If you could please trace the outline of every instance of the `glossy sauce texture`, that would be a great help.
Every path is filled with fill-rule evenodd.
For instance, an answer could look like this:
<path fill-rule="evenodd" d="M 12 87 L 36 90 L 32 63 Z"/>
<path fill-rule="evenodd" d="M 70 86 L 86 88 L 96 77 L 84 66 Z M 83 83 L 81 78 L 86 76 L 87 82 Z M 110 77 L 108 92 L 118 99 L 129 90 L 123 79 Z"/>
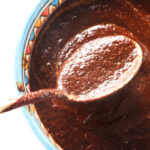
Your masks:
<path fill-rule="evenodd" d="M 142 51 L 140 46 L 134 41 L 124 36 L 120 36 L 109 36 L 92 40 L 91 41 L 79 46 L 79 48 L 73 53 L 70 56 L 63 64 L 60 69 L 57 75 L 57 88 L 65 91 L 65 93 L 69 94 L 71 99 L 76 99 L 73 101 L 78 101 L 85 102 L 103 98 L 117 91 L 128 83 L 135 75 L 139 69 L 141 65 L 142 59 Z M 72 48 L 72 44 L 70 47 L 70 42 L 75 45 L 79 44 L 74 42 L 74 37 L 71 41 L 67 42 L 65 46 Z M 65 47 L 61 50 L 64 51 Z M 82 34 L 78 34 L 81 36 L 82 38 Z M 60 63 L 59 61 L 56 63 Z"/>
<path fill-rule="evenodd" d="M 150 40 L 150 24 L 149 17 L 150 3 L 146 0 L 142 1 L 114 0 L 111 1 L 107 0 L 82 0 L 78 1 L 72 0 L 67 0 L 64 4 L 60 6 L 45 24 L 40 32 L 35 44 L 32 54 L 30 68 L 30 85 L 32 91 L 44 88 L 56 88 L 56 82 L 57 74 L 65 61 L 71 57 L 75 50 L 79 49 L 80 46 L 95 40 L 95 42 L 100 38 L 105 38 L 109 36 L 120 36 L 127 37 L 132 44 L 132 39 L 142 48 L 143 54 L 143 60 L 142 65 L 139 71 L 129 84 L 115 94 L 105 98 L 100 102 L 81 103 L 77 104 L 72 102 L 60 101 L 52 101 L 42 102 L 35 105 L 40 118 L 48 132 L 61 147 L 66 150 L 131 150 L 150 150 L 150 89 L 150 58 L 149 54 Z M 87 32 L 84 32 L 86 28 L 91 30 Z M 66 46 L 66 43 L 70 43 L 70 46 Z M 81 31 L 83 36 L 80 37 Z"/>

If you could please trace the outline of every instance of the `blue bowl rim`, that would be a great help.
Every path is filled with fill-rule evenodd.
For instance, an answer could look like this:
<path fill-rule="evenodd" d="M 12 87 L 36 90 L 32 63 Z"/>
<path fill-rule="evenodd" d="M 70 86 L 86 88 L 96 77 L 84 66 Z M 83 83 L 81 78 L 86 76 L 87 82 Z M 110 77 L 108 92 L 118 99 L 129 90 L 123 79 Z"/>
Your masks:
<path fill-rule="evenodd" d="M 22 66 L 23 54 L 26 42 L 27 39 L 30 31 L 33 24 L 33 23 L 45 5 L 49 2 L 58 1 L 56 0 L 40 0 L 40 1 L 35 8 L 31 14 L 25 27 L 23 32 L 22 33 L 19 39 L 18 45 L 16 50 L 15 61 L 14 67 L 15 69 L 15 85 L 18 82 L 23 82 L 23 71 Z M 47 150 L 56 150 L 56 148 L 54 144 L 52 144 L 46 136 L 41 130 L 33 117 L 33 115 L 32 117 L 24 106 L 22 109 L 22 112 L 24 116 L 28 121 L 29 125 L 36 136 L 42 144 Z M 23 93 L 18 90 L 16 85 L 17 96 L 18 95 L 22 95 Z"/>

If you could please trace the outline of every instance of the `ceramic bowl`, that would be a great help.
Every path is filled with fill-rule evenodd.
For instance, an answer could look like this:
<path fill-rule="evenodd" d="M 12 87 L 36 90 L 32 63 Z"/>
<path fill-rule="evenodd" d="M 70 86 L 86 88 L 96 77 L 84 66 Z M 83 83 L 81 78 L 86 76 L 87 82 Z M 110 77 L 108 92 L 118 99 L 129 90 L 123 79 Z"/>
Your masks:
<path fill-rule="evenodd" d="M 16 60 L 15 64 L 16 82 L 19 86 L 23 86 L 25 91 L 23 92 L 22 93 L 19 89 L 18 91 L 19 96 L 20 95 L 30 91 L 29 82 L 29 73 L 28 75 L 29 67 L 29 62 L 33 45 L 39 31 L 43 24 L 47 19 L 59 5 L 63 3 L 64 0 L 41 0 L 41 1 L 33 12 L 26 26 L 18 45 L 16 56 L 15 60 Z M 46 149 L 57 150 L 57 149 L 61 149 L 55 142 L 49 134 L 48 134 L 39 118 L 39 117 L 35 109 L 34 105 L 30 105 L 22 109 L 25 116 L 29 121 L 29 123 L 34 132 L 42 143 Z"/>

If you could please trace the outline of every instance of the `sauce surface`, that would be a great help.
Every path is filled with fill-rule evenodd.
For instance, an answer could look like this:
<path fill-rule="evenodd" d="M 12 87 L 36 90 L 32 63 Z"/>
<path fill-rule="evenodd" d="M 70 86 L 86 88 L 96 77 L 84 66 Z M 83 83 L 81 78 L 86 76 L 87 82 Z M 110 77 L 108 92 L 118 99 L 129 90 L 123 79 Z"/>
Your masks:
<path fill-rule="evenodd" d="M 150 67 L 150 7 L 150 2 L 147 0 L 142 1 L 114 0 L 111 1 L 107 0 L 82 0 L 78 1 L 74 0 L 66 0 L 50 17 L 41 30 L 36 40 L 31 59 L 30 68 L 30 86 L 32 91 L 44 88 L 56 88 L 57 75 L 63 65 L 63 63 L 72 57 L 76 50 L 80 50 L 86 46 L 86 44 L 94 43 L 94 46 L 98 44 L 100 39 L 111 37 L 124 37 L 127 41 L 126 43 L 117 41 L 120 46 L 129 43 L 129 47 L 135 46 L 134 42 L 142 48 L 143 56 L 143 60 L 142 65 L 136 76 L 123 88 L 114 94 L 104 98 L 103 102 L 78 103 L 80 104 L 64 101 L 52 101 L 42 102 L 35 105 L 40 118 L 48 132 L 61 147 L 66 150 L 131 150 L 150 150 Z M 109 73 L 110 69 L 102 69 L 98 66 L 96 72 L 100 71 L 100 73 Z M 73 84 L 77 86 L 75 92 L 82 93 L 82 91 L 78 84 Z M 97 82 L 98 78 L 94 72 L 91 77 L 95 76 L 93 79 L 93 83 Z M 126 60 L 126 55 L 122 55 L 121 60 Z M 127 50 L 125 53 L 131 52 L 127 45 Z M 121 55 L 116 52 L 115 58 Z M 94 67 L 96 67 L 97 61 L 94 61 Z M 109 48 L 113 47 L 114 50 L 114 45 L 112 44 Z M 90 73 L 91 67 L 87 69 Z M 84 90 L 85 91 L 87 89 L 88 83 Z M 112 63 L 110 60 L 110 65 L 112 68 Z M 121 65 L 127 62 L 123 61 Z M 110 51 L 109 56 L 112 54 Z M 108 64 L 103 66 L 109 66 Z M 83 72 L 85 74 L 85 68 Z M 70 86 L 73 83 L 69 83 Z M 95 48 L 92 49 L 94 52 Z"/>
<path fill-rule="evenodd" d="M 127 84 L 135 75 L 139 69 L 141 65 L 142 59 L 142 51 L 140 46 L 134 41 L 126 37 L 122 36 L 106 36 L 108 37 L 94 39 L 82 45 L 64 62 L 59 71 L 57 75 L 57 89 L 63 90 L 66 93 L 75 101 L 86 102 L 92 101 L 98 99 L 100 99 L 112 94 L 112 93 L 116 92 Z M 68 42 L 65 46 L 72 48 L 72 44 L 70 47 L 70 43 L 76 45 L 79 43 L 73 43 L 74 38 Z M 62 51 L 65 49 L 63 47 Z"/>

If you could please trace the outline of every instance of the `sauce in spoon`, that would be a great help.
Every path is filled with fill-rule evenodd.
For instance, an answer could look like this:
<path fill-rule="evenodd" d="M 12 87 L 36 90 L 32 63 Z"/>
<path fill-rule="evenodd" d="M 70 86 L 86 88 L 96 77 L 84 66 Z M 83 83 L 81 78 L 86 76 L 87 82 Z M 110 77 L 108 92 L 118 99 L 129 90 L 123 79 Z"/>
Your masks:
<path fill-rule="evenodd" d="M 65 62 L 58 73 L 57 86 L 58 89 L 64 90 L 65 93 L 69 94 L 69 98 L 74 100 L 83 102 L 84 101 L 89 101 L 102 98 L 111 94 L 117 91 L 121 88 L 125 86 L 135 75 L 139 69 L 141 65 L 142 61 L 142 54 L 141 47 L 134 41 L 124 36 L 118 36 L 109 36 L 102 38 L 98 38 L 84 44 L 75 51 Z"/>

